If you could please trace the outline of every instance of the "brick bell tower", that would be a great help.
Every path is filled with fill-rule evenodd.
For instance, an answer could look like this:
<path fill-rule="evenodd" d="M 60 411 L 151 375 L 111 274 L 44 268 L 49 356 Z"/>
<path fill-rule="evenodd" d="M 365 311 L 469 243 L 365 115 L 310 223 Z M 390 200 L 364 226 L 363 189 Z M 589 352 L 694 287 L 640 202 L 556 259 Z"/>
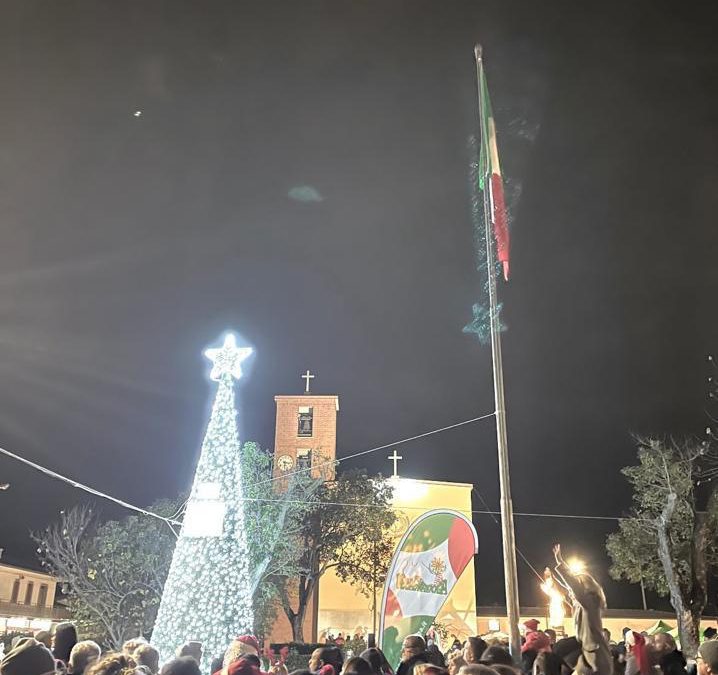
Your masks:
<path fill-rule="evenodd" d="M 273 474 L 277 477 L 300 470 L 309 470 L 314 477 L 323 477 L 327 480 L 334 478 L 335 472 L 337 416 L 339 409 L 339 398 L 335 395 L 316 395 L 311 392 L 311 382 L 316 376 L 308 370 L 301 377 L 305 380 L 304 393 L 299 395 L 275 395 L 276 411 L 276 419 Z"/>
<path fill-rule="evenodd" d="M 287 486 L 282 477 L 299 470 L 306 470 L 314 477 L 330 480 L 335 476 L 337 414 L 339 410 L 339 400 L 337 395 L 316 395 L 311 392 L 311 382 L 316 376 L 308 371 L 301 376 L 305 381 L 304 394 L 275 396 L 276 416 L 273 474 L 277 479 L 275 489 L 281 491 Z M 319 586 L 318 585 L 308 604 L 303 627 L 305 640 L 316 642 L 318 631 Z M 280 611 L 270 632 L 273 642 L 289 642 L 292 637 L 291 627 L 284 612 Z"/>

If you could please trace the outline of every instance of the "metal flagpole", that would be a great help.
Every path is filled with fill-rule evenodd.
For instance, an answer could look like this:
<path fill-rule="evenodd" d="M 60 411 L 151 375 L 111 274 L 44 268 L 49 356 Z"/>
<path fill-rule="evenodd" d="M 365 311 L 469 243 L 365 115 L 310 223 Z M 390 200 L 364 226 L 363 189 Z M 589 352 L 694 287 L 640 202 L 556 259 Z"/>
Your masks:
<path fill-rule="evenodd" d="M 488 280 L 491 342 L 498 454 L 500 489 L 500 504 L 506 601 L 509 629 L 511 654 L 517 658 L 520 654 L 521 644 L 519 630 L 519 608 L 514 523 L 510 484 L 505 404 L 501 343 L 497 304 L 497 294 L 494 255 L 494 238 L 491 225 L 491 207 L 488 194 L 490 182 L 490 177 L 487 170 L 483 191 L 484 205 L 486 254 Z M 479 44 L 475 48 L 481 138 L 487 169 L 489 165 L 488 131 L 483 106 L 482 86 L 483 76 L 482 50 Z"/>

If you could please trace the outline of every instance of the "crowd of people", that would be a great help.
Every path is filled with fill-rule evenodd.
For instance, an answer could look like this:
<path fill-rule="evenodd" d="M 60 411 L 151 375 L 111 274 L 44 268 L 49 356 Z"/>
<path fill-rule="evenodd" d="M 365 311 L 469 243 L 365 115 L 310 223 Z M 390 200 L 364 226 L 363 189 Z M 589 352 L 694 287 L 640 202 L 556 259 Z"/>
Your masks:
<path fill-rule="evenodd" d="M 718 642 L 715 629 L 708 629 L 695 661 L 688 664 L 669 633 L 660 633 L 650 636 L 625 627 L 621 641 L 614 642 L 609 631 L 602 628 L 597 644 L 588 645 L 576 636 L 559 638 L 554 630 L 539 630 L 538 620 L 525 622 L 520 655 L 512 656 L 506 644 L 495 640 L 488 643 L 480 637 L 469 637 L 463 642 L 455 640 L 447 652 L 442 652 L 432 639 L 419 635 L 408 635 L 402 643 L 401 660 L 396 669 L 392 668 L 381 650 L 374 647 L 346 658 L 340 646 L 332 644 L 313 650 L 305 668 L 289 672 L 282 662 L 266 665 L 262 648 L 255 637 L 248 635 L 238 636 L 223 654 L 213 660 L 210 671 L 214 675 L 573 675 L 718 675 Z M 179 646 L 174 657 L 161 665 L 159 652 L 145 639 L 141 637 L 126 641 L 121 651 L 104 653 L 95 641 L 79 640 L 75 626 L 69 622 L 58 625 L 53 635 L 40 630 L 35 636 L 16 639 L 8 653 L 0 660 L 0 675 L 200 675 L 201 648 L 198 642 Z M 600 655 L 604 648 L 608 657 L 604 660 Z"/>

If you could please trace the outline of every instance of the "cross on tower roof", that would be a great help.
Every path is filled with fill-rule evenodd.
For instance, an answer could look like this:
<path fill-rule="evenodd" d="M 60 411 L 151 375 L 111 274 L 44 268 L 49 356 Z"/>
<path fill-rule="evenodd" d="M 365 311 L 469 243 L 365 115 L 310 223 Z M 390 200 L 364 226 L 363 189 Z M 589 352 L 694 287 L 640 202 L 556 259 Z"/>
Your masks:
<path fill-rule="evenodd" d="M 310 393 L 310 380 L 316 377 L 313 373 L 312 375 L 308 369 L 306 373 L 301 376 L 302 379 L 305 379 L 306 382 L 305 387 L 305 393 Z"/>
<path fill-rule="evenodd" d="M 393 461 L 393 477 L 398 477 L 398 467 L 397 465 L 398 461 L 403 459 L 402 455 L 397 455 L 396 449 L 394 449 L 392 454 L 386 458 Z"/>

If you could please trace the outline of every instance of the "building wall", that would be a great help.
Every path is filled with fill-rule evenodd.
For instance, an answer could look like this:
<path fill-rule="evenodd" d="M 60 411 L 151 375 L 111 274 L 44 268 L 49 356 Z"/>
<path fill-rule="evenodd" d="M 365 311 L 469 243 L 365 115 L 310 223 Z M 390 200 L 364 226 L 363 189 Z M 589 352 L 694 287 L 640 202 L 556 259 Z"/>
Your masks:
<path fill-rule="evenodd" d="M 329 631 L 336 636 L 339 632 L 352 634 L 378 631 L 380 616 L 383 587 L 377 589 L 376 621 L 372 614 L 372 599 L 364 596 L 350 585 L 341 581 L 331 569 L 320 579 L 319 590 L 318 633 L 320 641 Z M 453 509 L 462 513 L 471 519 L 471 495 L 472 485 L 466 484 L 404 479 L 395 480 L 393 504 L 398 516 L 394 534 L 397 542 L 416 518 L 428 511 L 439 508 Z M 461 638 L 476 634 L 476 614 L 474 564 L 472 560 L 449 595 L 444 606 L 437 617 L 454 634 Z"/>
<path fill-rule="evenodd" d="M 33 607 L 37 607 L 39 599 L 41 586 L 47 586 L 47 595 L 42 606 L 46 608 L 53 608 L 56 589 L 56 580 L 49 575 L 21 568 L 0 564 L 0 603 L 11 603 L 13 589 L 15 581 L 19 581 L 19 592 L 17 596 L 17 600 L 14 604 Z M 26 602 L 26 595 L 29 584 L 33 585 L 29 604 Z"/>
<path fill-rule="evenodd" d="M 295 396 L 275 396 L 276 410 L 275 445 L 274 449 L 275 475 L 281 475 L 282 471 L 276 461 L 284 455 L 291 456 L 293 463 L 292 471 L 296 468 L 298 449 L 304 448 L 312 450 L 312 465 L 333 461 L 336 456 L 336 428 L 339 403 L 337 396 L 318 396 L 308 394 Z M 311 436 L 298 436 L 298 420 L 299 410 L 303 407 L 313 408 L 313 427 Z M 331 478 L 334 474 L 333 465 L 326 465 L 320 469 L 313 470 L 311 475 Z"/>

